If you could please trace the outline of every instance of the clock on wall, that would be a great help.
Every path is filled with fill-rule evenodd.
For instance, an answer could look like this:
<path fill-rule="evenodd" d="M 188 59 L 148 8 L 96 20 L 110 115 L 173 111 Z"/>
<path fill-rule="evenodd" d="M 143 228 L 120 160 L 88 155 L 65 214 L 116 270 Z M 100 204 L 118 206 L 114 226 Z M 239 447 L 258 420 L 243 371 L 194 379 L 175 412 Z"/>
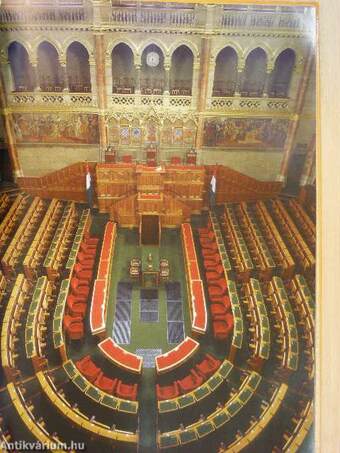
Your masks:
<path fill-rule="evenodd" d="M 159 55 L 157 52 L 151 51 L 146 56 L 146 64 L 151 67 L 157 67 L 159 63 Z"/>

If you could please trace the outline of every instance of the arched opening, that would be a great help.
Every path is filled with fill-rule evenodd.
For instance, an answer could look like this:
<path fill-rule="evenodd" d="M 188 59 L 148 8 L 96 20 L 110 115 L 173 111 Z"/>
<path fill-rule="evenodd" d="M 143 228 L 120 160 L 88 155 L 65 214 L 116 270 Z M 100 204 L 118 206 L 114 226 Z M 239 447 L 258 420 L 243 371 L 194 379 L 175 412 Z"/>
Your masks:
<path fill-rule="evenodd" d="M 58 58 L 58 54 L 54 46 L 47 42 L 42 42 L 38 48 L 38 64 L 39 84 L 41 91 L 50 91 L 54 92 L 58 91 L 62 91 L 63 87 L 64 87 L 63 78 L 61 74 L 61 67 Z"/>
<path fill-rule="evenodd" d="M 127 94 L 134 93 L 135 87 L 135 75 L 134 60 L 133 53 L 129 46 L 123 43 L 121 43 L 114 47 L 111 54 L 112 62 L 112 92 L 115 93 Z"/>
<path fill-rule="evenodd" d="M 13 85 L 15 91 L 33 91 L 34 87 L 34 79 L 32 65 L 30 64 L 28 54 L 24 46 L 17 42 L 10 43 L 8 50 L 8 56 L 12 74 L 13 78 Z"/>
<path fill-rule="evenodd" d="M 235 92 L 236 87 L 237 75 L 237 63 L 238 59 L 236 51 L 231 47 L 227 47 L 222 49 L 217 56 L 216 61 L 213 90 L 213 96 L 233 96 Z"/>
<path fill-rule="evenodd" d="M 193 64 L 193 54 L 191 50 L 186 45 L 182 45 L 173 52 L 172 59 L 170 75 L 170 95 L 180 95 L 191 96 L 192 92 Z"/>
<path fill-rule="evenodd" d="M 262 48 L 256 48 L 250 52 L 246 60 L 244 75 L 244 79 L 241 94 L 243 96 L 258 97 L 262 96 L 263 93 L 266 76 L 267 56 L 265 52 Z"/>
<path fill-rule="evenodd" d="M 67 70 L 68 84 L 70 92 L 91 92 L 91 82 L 89 60 L 89 55 L 87 50 L 81 43 L 77 42 L 73 42 L 67 49 L 66 68 Z"/>
<path fill-rule="evenodd" d="M 156 44 L 151 44 L 145 48 L 142 54 L 141 81 L 141 90 L 142 94 L 160 94 L 164 93 L 165 83 L 164 57 L 161 50 Z"/>
<path fill-rule="evenodd" d="M 288 97 L 289 90 L 292 74 L 294 68 L 296 57 L 295 52 L 291 49 L 287 49 L 280 53 L 280 54 L 276 60 L 274 68 L 272 75 L 271 86 L 270 84 L 269 95 L 271 97 Z"/>

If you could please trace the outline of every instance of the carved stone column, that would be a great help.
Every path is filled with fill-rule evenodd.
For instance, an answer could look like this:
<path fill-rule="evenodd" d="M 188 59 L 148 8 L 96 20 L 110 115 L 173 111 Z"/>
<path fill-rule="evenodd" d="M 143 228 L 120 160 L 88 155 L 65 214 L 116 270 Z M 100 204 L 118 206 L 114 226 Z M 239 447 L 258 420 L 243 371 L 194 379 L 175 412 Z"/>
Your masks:
<path fill-rule="evenodd" d="M 237 73 L 235 87 L 235 91 L 234 96 L 240 96 L 244 80 L 244 70 L 245 66 L 244 63 L 239 64 L 237 68 Z"/>
<path fill-rule="evenodd" d="M 264 85 L 263 93 L 263 97 L 268 97 L 269 95 L 269 91 L 271 86 L 274 67 L 273 65 L 268 65 L 266 71 L 266 75 Z"/>
<path fill-rule="evenodd" d="M 298 91 L 298 97 L 295 106 L 295 114 L 291 118 L 288 130 L 286 141 L 284 147 L 284 152 L 280 170 L 280 173 L 277 178 L 278 181 L 285 182 L 287 175 L 289 163 L 293 147 L 298 125 L 304 102 L 306 92 L 310 75 L 314 61 L 314 52 L 311 47 L 308 57 L 300 83 Z"/>
<path fill-rule="evenodd" d="M 300 185 L 301 187 L 307 185 L 312 184 L 315 175 L 313 173 L 313 168 L 315 164 L 316 138 L 314 134 L 309 144 L 308 150 L 307 151 L 303 170 L 301 176 L 300 181 Z"/>
<path fill-rule="evenodd" d="M 4 81 L 4 88 L 6 93 L 8 94 L 14 91 L 15 91 L 15 87 L 14 80 L 11 68 L 10 63 L 5 52 L 1 52 L 0 55 L 0 63 Z"/>
<path fill-rule="evenodd" d="M 209 37 L 203 37 L 201 40 L 201 52 L 199 80 L 198 96 L 198 100 L 197 109 L 200 115 L 199 116 L 196 136 L 195 147 L 197 151 L 202 147 L 203 143 L 204 125 L 204 119 L 200 113 L 204 112 L 206 107 L 208 86 L 209 78 L 210 58 L 211 52 L 211 41 Z"/>
<path fill-rule="evenodd" d="M 14 130 L 14 124 L 12 114 L 6 109 L 7 105 L 7 102 L 5 94 L 4 80 L 3 75 L 1 70 L 0 75 L 0 106 L 3 110 L 3 114 L 6 139 L 6 143 L 8 148 L 9 155 L 13 172 L 14 180 L 18 177 L 23 175 L 22 169 L 19 161 Z"/>
<path fill-rule="evenodd" d="M 96 74 L 96 67 L 95 60 L 92 56 L 90 59 L 89 57 L 90 80 L 91 86 L 91 92 L 93 95 L 97 93 Z"/>
<path fill-rule="evenodd" d="M 105 66 L 104 34 L 94 34 L 95 44 L 95 52 L 96 72 L 97 92 L 99 112 L 98 118 L 99 126 L 100 148 L 100 160 L 103 161 L 105 160 L 105 151 L 108 145 L 107 128 L 105 118 L 107 103 L 106 81 Z"/>
<path fill-rule="evenodd" d="M 37 59 L 30 59 L 30 63 L 32 67 L 33 76 L 33 80 L 34 90 L 36 92 L 41 91 L 40 84 L 39 74 L 38 69 L 38 63 Z"/>
<path fill-rule="evenodd" d="M 164 93 L 164 95 L 169 95 L 170 93 L 170 72 L 171 68 L 170 63 L 166 63 L 164 64 L 165 76 Z"/>
<path fill-rule="evenodd" d="M 210 106 L 213 90 L 214 79 L 216 63 L 216 59 L 214 58 L 210 58 L 209 62 L 208 75 L 207 90 L 206 101 L 206 105 Z"/>
<path fill-rule="evenodd" d="M 141 92 L 141 65 L 140 63 L 136 63 L 135 66 L 135 94 L 140 94 Z"/>
<path fill-rule="evenodd" d="M 193 64 L 193 69 L 192 90 L 192 103 L 193 107 L 196 107 L 198 102 L 199 90 L 198 91 L 199 86 L 198 81 L 199 81 L 199 77 L 200 61 L 198 57 L 196 57 Z"/>
<path fill-rule="evenodd" d="M 63 85 L 63 91 L 65 92 L 69 92 L 69 83 L 67 71 L 66 59 L 59 58 L 59 60 L 61 71 L 61 81 Z"/>

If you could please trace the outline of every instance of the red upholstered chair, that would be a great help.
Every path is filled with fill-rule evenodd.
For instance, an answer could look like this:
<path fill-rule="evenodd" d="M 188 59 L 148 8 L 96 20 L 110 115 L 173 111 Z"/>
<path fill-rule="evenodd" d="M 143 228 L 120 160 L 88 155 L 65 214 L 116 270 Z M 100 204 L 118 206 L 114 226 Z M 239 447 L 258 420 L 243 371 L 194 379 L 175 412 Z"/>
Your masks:
<path fill-rule="evenodd" d="M 102 371 L 101 371 L 94 382 L 94 385 L 101 389 L 103 391 L 110 394 L 113 394 L 116 388 L 118 380 L 117 378 L 113 379 L 106 377 Z"/>
<path fill-rule="evenodd" d="M 211 300 L 212 301 L 216 301 L 217 298 L 220 298 L 226 294 L 226 290 L 218 286 L 209 285 L 208 288 L 209 297 Z"/>
<path fill-rule="evenodd" d="M 226 307 L 222 304 L 218 304 L 213 303 L 215 304 L 210 305 L 210 310 L 212 317 L 213 320 L 217 320 L 221 319 L 223 320 L 228 311 Z"/>
<path fill-rule="evenodd" d="M 123 155 L 122 158 L 122 162 L 127 163 L 132 163 L 132 156 L 130 155 Z"/>
<path fill-rule="evenodd" d="M 179 396 L 180 392 L 177 381 L 174 381 L 172 385 L 168 386 L 161 386 L 158 384 L 156 384 L 156 389 L 157 399 L 160 400 L 165 400 L 175 398 Z"/>
<path fill-rule="evenodd" d="M 201 236 L 201 234 L 199 239 L 201 244 L 203 248 L 205 244 L 209 244 L 211 242 L 215 242 L 216 240 L 215 235 L 213 231 L 210 231 L 207 235 Z"/>
<path fill-rule="evenodd" d="M 211 301 L 212 305 L 218 305 L 224 306 L 224 308 L 228 311 L 232 310 L 231 309 L 231 303 L 229 297 L 226 295 L 220 297 L 218 296 L 214 297 Z"/>
<path fill-rule="evenodd" d="M 210 248 L 205 248 L 207 247 L 202 248 L 202 251 L 203 259 L 210 259 L 211 256 L 215 255 L 218 250 L 217 244 L 214 245 L 214 246 Z"/>
<path fill-rule="evenodd" d="M 69 315 L 65 315 L 63 320 L 64 328 L 67 334 L 71 340 L 78 340 L 83 338 L 84 334 L 84 325 L 82 321 L 81 317 L 73 317 Z"/>
<path fill-rule="evenodd" d="M 99 238 L 95 237 L 91 237 L 89 234 L 85 234 L 84 237 L 84 242 L 88 245 L 97 246 L 99 242 Z"/>
<path fill-rule="evenodd" d="M 83 252 L 79 251 L 77 255 L 77 260 L 84 268 L 85 270 L 85 266 L 90 266 L 91 270 L 94 266 L 94 259 L 93 254 L 91 255 L 86 254 Z"/>
<path fill-rule="evenodd" d="M 208 285 L 211 286 L 215 286 L 219 288 L 224 292 L 228 291 L 227 290 L 227 284 L 225 278 L 221 278 L 217 280 Z"/>
<path fill-rule="evenodd" d="M 225 320 L 221 320 L 213 321 L 213 327 L 214 337 L 218 340 L 226 340 L 229 336 L 233 329 L 233 316 L 231 313 L 227 313 Z"/>
<path fill-rule="evenodd" d="M 172 156 L 170 160 L 171 165 L 180 165 L 181 163 L 181 158 L 177 156 Z"/>
<path fill-rule="evenodd" d="M 212 224 L 210 220 L 209 220 L 207 224 L 207 227 L 202 228 L 198 228 L 198 232 L 200 236 L 203 236 L 209 234 L 212 230 Z"/>
<path fill-rule="evenodd" d="M 137 384 L 125 384 L 120 380 L 119 379 L 117 383 L 116 394 L 117 396 L 124 399 L 135 400 L 137 399 Z"/>
<path fill-rule="evenodd" d="M 221 365 L 221 361 L 217 359 L 210 354 L 206 354 L 205 357 L 202 362 L 198 363 L 196 366 L 197 372 L 205 379 L 209 378 L 209 377 L 215 373 L 220 366 Z"/>
<path fill-rule="evenodd" d="M 221 265 L 217 265 L 213 271 L 210 271 L 206 272 L 206 278 L 208 282 L 213 281 L 219 280 L 223 275 L 224 273 L 224 269 Z"/>
<path fill-rule="evenodd" d="M 78 302 L 74 301 L 71 299 L 68 298 L 73 296 L 70 295 L 67 299 L 67 305 L 71 315 L 74 316 L 79 316 L 83 319 L 85 316 L 86 311 L 87 307 L 86 303 Z"/>
<path fill-rule="evenodd" d="M 87 355 L 80 360 L 76 362 L 76 366 L 81 373 L 92 383 L 94 382 L 100 373 L 101 372 L 100 368 L 96 366 L 89 355 Z"/>
<path fill-rule="evenodd" d="M 190 374 L 182 379 L 177 381 L 180 389 L 182 393 L 186 393 L 191 391 L 196 388 L 202 384 L 204 380 L 202 376 L 198 374 L 197 373 L 194 369 L 190 369 Z"/>
<path fill-rule="evenodd" d="M 85 244 L 87 243 L 81 242 L 80 246 L 80 250 L 86 254 L 92 257 L 94 257 L 96 253 L 96 246 L 89 245 Z"/>
<path fill-rule="evenodd" d="M 67 301 L 69 300 L 73 302 L 74 303 L 85 303 L 87 302 L 87 298 L 83 295 L 77 295 L 69 294 L 67 297 Z"/>
<path fill-rule="evenodd" d="M 75 277 L 74 276 L 71 280 L 71 289 L 73 294 L 78 295 L 83 295 L 86 297 L 88 297 L 90 288 L 89 290 L 88 282 L 85 280 L 80 280 Z"/>
<path fill-rule="evenodd" d="M 80 279 L 81 280 L 87 280 L 88 282 L 92 279 L 93 273 L 93 271 L 89 269 L 84 269 L 82 265 L 79 263 L 77 263 L 74 267 L 74 271 L 76 275 L 76 277 Z"/>

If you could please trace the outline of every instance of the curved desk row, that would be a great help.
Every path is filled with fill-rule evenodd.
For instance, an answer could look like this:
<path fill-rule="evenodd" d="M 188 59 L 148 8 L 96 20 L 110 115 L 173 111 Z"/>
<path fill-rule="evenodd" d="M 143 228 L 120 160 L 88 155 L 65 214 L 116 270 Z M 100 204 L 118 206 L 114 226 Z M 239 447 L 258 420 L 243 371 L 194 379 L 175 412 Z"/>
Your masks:
<path fill-rule="evenodd" d="M 3 252 L 2 248 L 6 245 L 7 242 L 14 232 L 24 211 L 28 209 L 28 205 L 30 204 L 30 197 L 27 195 L 19 194 L 14 201 L 10 208 L 5 217 L 0 224 L 0 252 Z"/>
<path fill-rule="evenodd" d="M 161 449 L 175 447 L 181 444 L 183 445 L 197 440 L 205 436 L 218 429 L 236 415 L 248 402 L 254 394 L 262 378 L 258 373 L 252 372 L 243 382 L 237 394 L 236 394 L 226 403 L 224 407 L 219 408 L 209 415 L 206 419 L 198 421 L 193 424 L 188 426 L 183 429 L 179 429 L 174 431 L 158 434 L 158 444 Z"/>
<path fill-rule="evenodd" d="M 19 389 L 12 383 L 7 384 L 7 389 L 13 404 L 21 419 L 31 434 L 45 447 L 49 450 L 48 446 L 55 445 L 57 446 L 61 444 L 60 440 L 49 435 L 45 428 L 38 423 L 29 409 L 26 405 Z M 66 453 L 62 448 L 57 448 L 52 450 L 57 453 Z M 71 453 L 75 451 L 73 449 Z"/>
<path fill-rule="evenodd" d="M 224 360 L 219 369 L 205 382 L 194 390 L 178 397 L 168 400 L 158 401 L 158 409 L 159 413 L 166 413 L 179 410 L 199 402 L 200 401 L 209 395 L 223 383 L 228 377 L 233 368 L 233 364 L 227 360 Z"/>
<path fill-rule="evenodd" d="M 197 350 L 199 347 L 199 343 L 195 340 L 187 336 L 181 343 L 171 350 L 164 354 L 160 355 L 155 358 L 156 368 L 158 374 L 164 373 L 174 369 L 186 362 Z"/>
<path fill-rule="evenodd" d="M 299 344 L 298 333 L 294 314 L 281 278 L 274 275 L 270 284 L 272 299 L 281 324 L 284 335 L 283 358 L 283 367 L 292 371 L 296 371 L 298 367 L 299 357 Z"/>
<path fill-rule="evenodd" d="M 44 312 L 48 306 L 48 301 L 46 300 L 52 293 L 51 283 L 48 281 L 46 276 L 42 276 L 37 280 L 30 305 L 26 321 L 25 332 L 25 341 L 26 357 L 29 359 L 34 359 L 38 357 L 42 357 L 42 353 L 39 335 L 39 327 L 41 324 Z"/>
<path fill-rule="evenodd" d="M 215 234 L 217 244 L 222 264 L 223 264 L 224 269 L 226 277 L 226 281 L 227 280 L 229 279 L 227 278 L 232 270 L 230 259 L 227 252 L 218 219 L 216 215 L 213 211 L 210 211 L 209 214 L 214 234 Z"/>
<path fill-rule="evenodd" d="M 112 264 L 112 258 L 114 253 L 114 249 L 116 234 L 116 225 L 113 221 L 106 224 L 97 274 L 97 278 L 94 284 L 90 313 L 90 326 L 92 335 L 102 334 L 105 332 L 106 324 L 106 317 L 108 297 L 110 282 L 110 272 Z"/>
<path fill-rule="evenodd" d="M 63 416 L 70 420 L 70 423 L 75 425 L 97 436 L 125 443 L 136 444 L 138 440 L 138 435 L 135 433 L 113 429 L 106 425 L 94 420 L 92 421 L 78 409 L 72 408 L 68 401 L 60 394 L 49 376 L 40 371 L 36 375 L 42 389 L 48 398 Z"/>
<path fill-rule="evenodd" d="M 63 361 L 67 360 L 66 354 L 65 341 L 63 329 L 63 320 L 65 311 L 67 296 L 69 291 L 70 279 L 64 279 L 61 283 L 56 305 L 54 313 L 53 324 L 53 340 L 54 348 L 59 350 L 61 356 Z"/>
<path fill-rule="evenodd" d="M 242 311 L 241 311 L 239 298 L 235 282 L 232 280 L 227 280 L 228 291 L 234 320 L 234 325 L 232 341 L 232 347 L 239 349 L 242 349 L 244 330 L 244 325 Z"/>
<path fill-rule="evenodd" d="M 107 358 L 121 368 L 122 368 L 135 373 L 140 374 L 142 369 L 143 358 L 135 354 L 131 353 L 127 351 L 121 347 L 110 337 L 109 337 L 99 343 L 98 346 L 102 352 L 105 356 Z"/>
<path fill-rule="evenodd" d="M 76 263 L 77 256 L 80 246 L 85 234 L 89 231 L 91 224 L 92 219 L 89 209 L 84 209 L 81 216 L 73 242 L 71 250 L 65 268 L 71 272 L 75 263 Z"/>
<path fill-rule="evenodd" d="M 90 398 L 96 402 L 111 409 L 116 411 L 121 412 L 132 414 L 137 414 L 138 408 L 138 402 L 134 401 L 126 400 L 116 397 L 105 392 L 100 389 L 87 380 L 80 372 L 72 360 L 68 360 L 67 362 L 63 364 L 63 368 L 70 379 L 80 390 Z"/>
<path fill-rule="evenodd" d="M 223 451 L 226 453 L 236 453 L 244 450 L 253 441 L 261 434 L 278 411 L 285 396 L 289 387 L 286 384 L 282 383 L 273 396 L 269 405 L 266 405 L 264 411 L 254 424 L 253 423 L 241 439 L 236 439 L 232 444 L 228 445 L 226 450 Z"/>
<path fill-rule="evenodd" d="M 201 280 L 195 248 L 194 240 L 191 227 L 189 223 L 185 223 L 181 225 L 182 237 L 182 241 L 184 252 L 186 268 L 188 292 L 189 294 L 191 319 L 192 323 L 192 330 L 203 335 L 207 329 L 207 312 L 203 284 Z"/>
<path fill-rule="evenodd" d="M 308 401 L 303 417 L 301 417 L 294 430 L 290 438 L 286 442 L 282 449 L 282 451 L 286 452 L 293 453 L 297 452 L 304 441 L 314 420 L 313 405 L 313 401 Z"/>

